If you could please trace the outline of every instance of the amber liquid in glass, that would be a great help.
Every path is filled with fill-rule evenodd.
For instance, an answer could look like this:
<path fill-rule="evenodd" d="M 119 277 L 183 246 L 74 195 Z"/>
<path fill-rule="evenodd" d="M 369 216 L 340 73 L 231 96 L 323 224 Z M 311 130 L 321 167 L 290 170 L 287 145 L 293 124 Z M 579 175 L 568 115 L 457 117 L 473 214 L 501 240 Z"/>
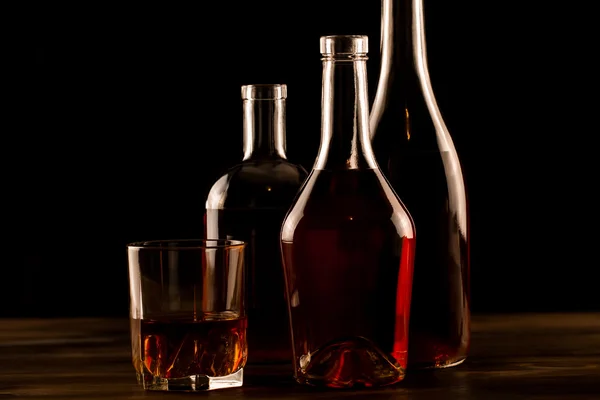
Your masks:
<path fill-rule="evenodd" d="M 203 375 L 213 377 L 225 376 L 235 373 L 244 365 L 247 355 L 246 332 L 246 317 L 241 318 L 195 321 L 186 319 L 164 320 L 152 320 L 142 319 L 137 325 L 140 330 L 140 350 L 139 359 L 133 361 L 137 371 L 150 384 L 155 377 L 174 379 L 198 375 Z"/>
<path fill-rule="evenodd" d="M 382 188 L 380 171 L 371 169 L 351 170 L 313 170 L 307 184 L 312 189 L 293 233 L 293 241 L 282 240 L 282 246 L 295 341 L 295 353 L 305 383 L 334 387 L 367 386 L 391 384 L 403 379 L 407 361 L 407 348 L 413 248 L 412 227 L 406 220 L 395 224 L 396 216 L 389 195 Z M 309 322 L 311 329 L 305 327 Z"/>

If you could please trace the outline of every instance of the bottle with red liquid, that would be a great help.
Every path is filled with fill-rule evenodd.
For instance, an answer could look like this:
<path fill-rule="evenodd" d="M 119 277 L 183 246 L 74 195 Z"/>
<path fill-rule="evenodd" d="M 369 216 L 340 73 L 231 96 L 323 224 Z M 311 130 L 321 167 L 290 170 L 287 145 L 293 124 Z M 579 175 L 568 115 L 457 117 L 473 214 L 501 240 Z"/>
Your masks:
<path fill-rule="evenodd" d="M 210 239 L 235 239 L 246 241 L 246 300 L 248 355 L 247 365 L 291 365 L 291 350 L 288 318 L 280 253 L 279 235 L 283 219 L 308 173 L 303 167 L 288 160 L 286 153 L 286 110 L 287 88 L 286 84 L 254 84 L 241 87 L 243 119 L 243 158 L 240 163 L 231 167 L 213 183 L 206 200 L 205 211 L 205 236 Z"/>
<path fill-rule="evenodd" d="M 423 0 L 382 0 L 381 29 L 381 54 L 378 84 L 370 116 L 370 123 L 374 152 L 392 186 L 404 202 L 413 218 L 419 234 L 416 250 L 411 310 L 409 354 L 409 369 L 450 367 L 461 363 L 466 359 L 470 343 L 470 283 L 468 213 L 467 195 L 460 161 L 452 139 L 436 102 L 429 76 L 426 54 Z"/>
<path fill-rule="evenodd" d="M 280 234 L 293 348 L 294 377 L 298 383 L 335 388 L 384 386 L 403 380 L 407 363 L 409 316 L 415 237 L 415 228 L 410 215 L 383 175 L 375 159 L 370 142 L 367 73 L 366 69 L 368 37 L 360 35 L 333 35 L 320 38 L 322 58 L 322 120 L 320 148 L 314 165 L 285 219 Z"/>

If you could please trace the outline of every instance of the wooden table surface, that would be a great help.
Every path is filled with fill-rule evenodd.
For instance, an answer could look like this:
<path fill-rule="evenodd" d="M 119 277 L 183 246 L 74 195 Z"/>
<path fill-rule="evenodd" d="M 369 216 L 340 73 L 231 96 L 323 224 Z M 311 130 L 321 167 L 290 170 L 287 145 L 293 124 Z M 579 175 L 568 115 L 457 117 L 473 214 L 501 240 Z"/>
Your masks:
<path fill-rule="evenodd" d="M 144 392 L 137 384 L 130 356 L 129 325 L 127 320 L 103 319 L 0 319 L 0 399 L 86 399 L 163 399 L 175 400 L 193 397 L 253 399 L 338 399 L 342 398 L 380 400 L 439 400 L 552 399 L 563 400 L 600 399 L 600 313 L 581 314 L 535 314 L 474 316 L 471 354 L 465 363 L 455 368 L 428 372 L 409 372 L 405 380 L 393 387 L 345 391 L 314 389 L 296 385 L 286 373 L 246 368 L 244 387 L 202 393 Z"/>

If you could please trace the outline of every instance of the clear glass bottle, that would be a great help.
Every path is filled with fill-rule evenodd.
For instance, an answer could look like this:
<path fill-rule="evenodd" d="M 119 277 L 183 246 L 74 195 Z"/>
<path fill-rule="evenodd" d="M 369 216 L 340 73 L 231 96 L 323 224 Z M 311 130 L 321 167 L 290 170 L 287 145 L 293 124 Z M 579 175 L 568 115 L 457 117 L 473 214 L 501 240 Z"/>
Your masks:
<path fill-rule="evenodd" d="M 370 123 L 374 152 L 392 186 L 404 202 L 412 216 L 419 233 L 416 252 L 411 311 L 409 354 L 409 368 L 428 368 L 447 367 L 459 364 L 466 359 L 470 342 L 470 287 L 468 213 L 467 195 L 460 162 L 453 142 L 436 102 L 429 76 L 426 53 L 423 0 L 382 0 L 381 58 L 378 84 L 370 116 Z"/>
<path fill-rule="evenodd" d="M 284 217 L 308 173 L 303 167 L 288 160 L 286 154 L 286 108 L 287 88 L 285 84 L 243 85 L 241 89 L 243 104 L 243 158 L 240 163 L 227 170 L 212 186 L 207 197 L 205 208 L 205 237 L 212 239 L 239 239 L 247 242 L 246 275 L 246 306 L 248 322 L 248 366 L 259 364 L 291 364 L 291 347 L 279 243 L 279 234 Z"/>
<path fill-rule="evenodd" d="M 292 337 L 295 380 L 303 384 L 340 388 L 359 386 L 372 387 L 392 384 L 403 380 L 406 365 L 409 313 L 415 232 L 411 217 L 382 174 L 372 153 L 368 121 L 369 109 L 366 65 L 368 37 L 359 35 L 336 35 L 320 37 L 323 68 L 321 144 L 315 163 L 282 226 L 281 242 Z"/>

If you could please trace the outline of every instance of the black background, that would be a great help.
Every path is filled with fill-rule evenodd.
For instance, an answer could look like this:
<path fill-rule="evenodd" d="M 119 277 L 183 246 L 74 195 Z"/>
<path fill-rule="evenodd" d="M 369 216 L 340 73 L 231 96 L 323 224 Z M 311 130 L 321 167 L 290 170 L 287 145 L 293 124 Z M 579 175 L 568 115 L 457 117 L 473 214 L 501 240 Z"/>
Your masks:
<path fill-rule="evenodd" d="M 371 59 L 378 57 L 380 2 L 375 0 L 352 1 L 334 0 L 290 2 L 257 0 L 233 2 L 29 2 L 5 9 L 4 98 L 2 133 L 4 235 L 1 261 L 0 316 L 128 315 L 128 282 L 125 245 L 130 241 L 201 236 L 204 197 L 215 178 L 241 157 L 241 85 L 249 83 L 286 83 L 288 87 L 288 157 L 310 169 L 319 145 L 321 70 L 318 38 L 323 34 L 350 33 L 369 34 Z M 597 202 L 598 162 L 594 146 L 599 127 L 594 122 L 598 104 L 594 90 L 597 70 L 589 64 L 597 48 L 577 19 L 571 19 L 565 10 L 492 2 L 426 1 L 426 23 L 430 74 L 437 99 L 464 166 L 471 204 L 472 311 L 477 312 L 600 310 L 598 282 L 595 273 L 599 266 Z M 370 85 L 377 85 L 372 70 Z"/>

